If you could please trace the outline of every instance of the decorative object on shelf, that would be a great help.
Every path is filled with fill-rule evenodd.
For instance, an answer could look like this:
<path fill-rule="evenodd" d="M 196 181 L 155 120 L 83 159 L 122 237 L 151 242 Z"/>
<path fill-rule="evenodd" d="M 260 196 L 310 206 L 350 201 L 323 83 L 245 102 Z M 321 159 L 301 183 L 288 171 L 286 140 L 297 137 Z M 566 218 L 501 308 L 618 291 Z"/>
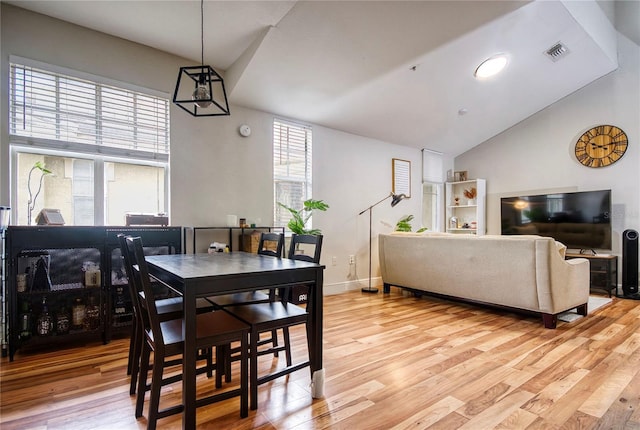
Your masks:
<path fill-rule="evenodd" d="M 88 331 L 92 331 L 98 329 L 100 326 L 100 310 L 99 306 L 95 304 L 95 298 L 92 294 L 89 298 L 89 302 L 85 308 L 85 315 L 83 323 L 84 329 Z"/>
<path fill-rule="evenodd" d="M 29 301 L 23 300 L 21 306 L 21 311 L 19 317 L 19 338 L 23 340 L 29 339 L 31 336 L 31 313 Z"/>
<path fill-rule="evenodd" d="M 86 313 L 86 307 L 81 298 L 77 297 L 72 307 L 72 324 L 73 328 L 77 329 L 81 329 L 83 326 Z"/>
<path fill-rule="evenodd" d="M 396 195 L 392 192 L 382 199 L 367 208 L 358 214 L 361 215 L 368 211 L 369 213 L 369 269 L 368 288 L 362 288 L 362 292 L 373 293 L 377 293 L 379 289 L 371 287 L 372 253 L 372 209 L 376 206 L 389 198 L 392 198 L 391 207 L 395 207 L 400 201 L 407 197 L 403 194 Z"/>
<path fill-rule="evenodd" d="M 84 261 L 83 264 L 82 270 L 84 273 L 84 286 L 89 288 L 101 286 L 101 273 L 99 264 L 92 261 Z"/>
<path fill-rule="evenodd" d="M 468 177 L 467 175 L 467 171 L 455 171 L 454 174 L 454 181 L 456 182 L 460 182 L 467 181 Z"/>
<path fill-rule="evenodd" d="M 392 160 L 392 193 L 396 195 L 404 195 L 406 199 L 411 197 L 411 161 L 394 158 Z"/>
<path fill-rule="evenodd" d="M 40 211 L 35 220 L 37 225 L 64 225 L 65 223 L 64 219 L 59 209 L 45 208 Z"/>
<path fill-rule="evenodd" d="M 455 206 L 459 206 L 460 198 L 461 197 L 456 197 L 458 196 L 454 197 L 454 200 Z"/>
<path fill-rule="evenodd" d="M 628 138 L 625 132 L 619 128 L 611 125 L 599 125 L 588 130 L 582 134 L 575 144 L 575 156 L 580 163 L 588 167 L 595 168 L 608 166 L 618 161 L 626 152 L 628 144 Z"/>
<path fill-rule="evenodd" d="M 45 256 L 41 256 L 36 262 L 35 271 L 33 278 L 32 291 L 51 291 L 51 281 L 49 275 L 49 263 L 48 259 L 45 259 Z"/>
<path fill-rule="evenodd" d="M 457 229 L 459 225 L 458 222 L 458 218 L 454 216 L 450 218 L 449 223 L 449 227 L 452 229 Z"/>
<path fill-rule="evenodd" d="M 321 200 L 309 199 L 303 202 L 303 208 L 299 210 L 289 207 L 282 203 L 278 202 L 277 204 L 291 213 L 292 217 L 287 226 L 292 233 L 300 234 L 321 235 L 321 229 L 307 229 L 306 224 L 311 217 L 314 210 L 326 211 L 330 206 Z"/>
<path fill-rule="evenodd" d="M 238 225 L 238 217 L 235 215 L 227 215 L 226 217 L 227 223 L 226 221 L 227 227 L 234 227 Z"/>
<path fill-rule="evenodd" d="M 70 320 L 70 316 L 64 304 L 58 311 L 56 315 L 56 323 L 55 330 L 58 335 L 63 335 L 68 333 L 70 328 L 71 321 Z"/>
<path fill-rule="evenodd" d="M 9 225 L 10 224 L 10 220 L 11 208 L 8 206 L 0 206 L 0 231 L 4 231 Z"/>
<path fill-rule="evenodd" d="M 464 189 L 464 195 L 468 200 L 468 205 L 474 205 L 476 204 L 477 190 L 474 186 L 469 189 Z"/>
<path fill-rule="evenodd" d="M 18 273 L 16 276 L 16 283 L 17 291 L 20 292 L 25 292 L 27 288 L 27 274 L 25 273 Z"/>
<path fill-rule="evenodd" d="M 223 79 L 210 65 L 204 65 L 204 0 L 201 0 L 201 66 L 193 66 L 181 67 L 179 73 L 173 98 L 173 102 L 182 109 L 194 116 L 219 116 L 230 115 L 230 111 Z"/>
<path fill-rule="evenodd" d="M 49 313 L 48 308 L 46 301 L 46 296 L 43 296 L 42 303 L 42 308 L 41 313 L 37 320 L 37 324 L 36 328 L 38 336 L 49 336 L 52 332 L 52 319 Z"/>
<path fill-rule="evenodd" d="M 32 215 L 33 210 L 34 210 L 37 198 L 42 190 L 43 182 L 45 176 L 53 174 L 54 173 L 46 168 L 43 162 L 37 161 L 34 165 L 30 170 L 28 175 L 27 188 L 29 196 L 28 199 L 28 206 L 27 211 L 28 221 L 27 225 L 31 225 Z M 37 169 L 40 173 L 39 183 L 37 191 L 33 194 L 31 187 L 32 174 Z"/>

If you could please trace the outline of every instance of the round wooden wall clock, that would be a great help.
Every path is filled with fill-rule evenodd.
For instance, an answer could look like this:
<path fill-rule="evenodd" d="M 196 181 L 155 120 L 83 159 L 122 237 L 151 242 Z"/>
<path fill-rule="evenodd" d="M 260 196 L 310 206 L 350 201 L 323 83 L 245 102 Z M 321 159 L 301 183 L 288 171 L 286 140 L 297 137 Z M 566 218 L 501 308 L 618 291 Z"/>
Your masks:
<path fill-rule="evenodd" d="M 610 125 L 599 125 L 588 130 L 578 139 L 575 145 L 575 156 L 580 163 L 588 167 L 596 168 L 608 166 L 616 162 L 625 154 L 628 144 L 628 139 L 626 133 L 618 127 Z"/>

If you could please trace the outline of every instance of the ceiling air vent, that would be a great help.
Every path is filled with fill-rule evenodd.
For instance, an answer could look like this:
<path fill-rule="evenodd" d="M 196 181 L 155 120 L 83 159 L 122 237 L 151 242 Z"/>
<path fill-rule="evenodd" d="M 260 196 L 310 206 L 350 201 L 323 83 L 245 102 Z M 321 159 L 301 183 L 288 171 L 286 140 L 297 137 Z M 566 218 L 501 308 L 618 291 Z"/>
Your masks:
<path fill-rule="evenodd" d="M 552 61 L 557 62 L 565 56 L 570 52 L 566 46 L 560 42 L 548 49 L 545 53 Z"/>

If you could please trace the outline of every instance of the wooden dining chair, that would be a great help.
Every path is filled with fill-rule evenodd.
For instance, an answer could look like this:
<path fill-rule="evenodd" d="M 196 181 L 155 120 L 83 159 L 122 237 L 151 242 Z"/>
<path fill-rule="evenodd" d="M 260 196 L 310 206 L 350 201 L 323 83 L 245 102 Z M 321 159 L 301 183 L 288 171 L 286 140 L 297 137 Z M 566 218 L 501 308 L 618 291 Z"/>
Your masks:
<path fill-rule="evenodd" d="M 252 410 L 257 409 L 258 403 L 257 388 L 262 384 L 306 367 L 311 366 L 308 358 L 297 363 L 293 363 L 291 351 L 290 327 L 303 324 L 308 331 L 308 314 L 306 309 L 288 302 L 288 294 L 289 286 L 280 290 L 278 301 L 272 301 L 265 303 L 258 303 L 224 307 L 225 311 L 244 321 L 251 326 L 249 348 L 250 354 L 250 406 Z M 289 251 L 290 258 L 306 261 L 319 262 L 322 243 L 322 236 L 301 235 L 293 235 Z M 277 355 L 278 351 L 285 351 L 286 367 L 281 368 L 264 375 L 258 376 L 258 357 L 269 354 Z M 312 257 L 295 252 L 304 243 L 315 247 Z M 273 339 L 277 339 L 277 332 L 282 329 L 284 342 L 281 346 Z M 261 340 L 261 334 L 271 332 L 270 338 Z M 307 332 L 307 349 L 309 352 L 309 336 Z M 268 344 L 272 345 L 268 348 L 261 348 Z M 228 360 L 233 361 L 233 356 Z"/>
<path fill-rule="evenodd" d="M 139 308 L 146 303 L 140 299 L 144 297 L 144 292 L 134 284 L 133 280 L 132 263 L 130 254 L 126 244 L 125 235 L 121 233 L 117 235 L 119 243 L 122 261 L 128 281 L 128 286 L 133 310 L 127 371 L 127 375 L 131 375 L 130 388 L 130 394 L 133 395 L 136 393 L 141 352 L 144 341 L 144 330 L 142 322 L 143 316 Z M 169 297 L 155 300 L 158 316 L 161 321 L 182 318 L 183 304 L 181 297 Z M 204 299 L 199 299 L 197 303 L 197 313 L 212 312 L 214 309 L 213 305 Z"/>
<path fill-rule="evenodd" d="M 148 376 L 151 352 L 153 352 L 153 361 L 151 381 L 149 388 L 150 396 L 148 419 L 148 429 L 155 429 L 158 419 L 183 411 L 183 404 L 159 410 L 161 388 L 167 380 L 163 378 L 164 369 L 168 362 L 169 357 L 181 355 L 184 350 L 183 319 L 160 321 L 151 285 L 151 279 L 148 270 L 140 237 L 127 237 L 125 248 L 129 254 L 134 284 L 141 286 L 145 296 L 137 295 L 145 305 L 140 307 L 144 330 L 144 342 L 141 355 L 137 397 L 135 414 L 138 419 L 142 414 Z M 225 370 L 225 355 L 232 342 L 240 342 L 240 380 L 238 388 L 224 391 L 196 400 L 197 407 L 228 399 L 240 395 L 240 417 L 248 417 L 248 405 L 247 338 L 250 327 L 228 313 L 219 311 L 196 314 L 196 328 L 197 332 L 196 343 L 191 346 L 197 350 L 216 350 L 216 376 L 215 387 L 222 388 L 222 375 Z M 211 363 L 208 359 L 206 369 L 211 369 Z"/>
<path fill-rule="evenodd" d="M 228 306 L 233 306 L 247 304 L 271 302 L 275 299 L 276 290 L 270 290 L 268 295 L 261 291 L 242 292 L 225 295 L 206 297 L 218 310 Z M 257 254 L 279 258 L 283 255 L 284 245 L 284 234 L 269 232 L 263 232 L 260 237 Z"/>
<path fill-rule="evenodd" d="M 319 264 L 320 262 L 322 248 L 323 236 L 321 235 L 297 234 L 292 234 L 290 242 L 290 246 L 288 252 L 288 258 L 301 261 L 305 261 Z M 280 291 L 286 301 L 292 301 L 292 293 L 296 287 L 288 287 Z M 301 289 L 307 290 L 306 286 L 300 286 Z"/>

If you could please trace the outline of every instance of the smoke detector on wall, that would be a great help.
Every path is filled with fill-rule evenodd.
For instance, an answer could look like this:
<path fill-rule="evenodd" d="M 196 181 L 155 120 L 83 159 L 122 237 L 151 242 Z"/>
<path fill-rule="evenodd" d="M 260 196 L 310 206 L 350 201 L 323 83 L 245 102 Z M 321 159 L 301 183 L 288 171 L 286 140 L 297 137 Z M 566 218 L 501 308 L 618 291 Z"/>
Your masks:
<path fill-rule="evenodd" d="M 570 53 L 568 47 L 561 42 L 559 42 L 544 52 L 544 54 L 554 62 L 556 62 L 563 58 Z"/>

